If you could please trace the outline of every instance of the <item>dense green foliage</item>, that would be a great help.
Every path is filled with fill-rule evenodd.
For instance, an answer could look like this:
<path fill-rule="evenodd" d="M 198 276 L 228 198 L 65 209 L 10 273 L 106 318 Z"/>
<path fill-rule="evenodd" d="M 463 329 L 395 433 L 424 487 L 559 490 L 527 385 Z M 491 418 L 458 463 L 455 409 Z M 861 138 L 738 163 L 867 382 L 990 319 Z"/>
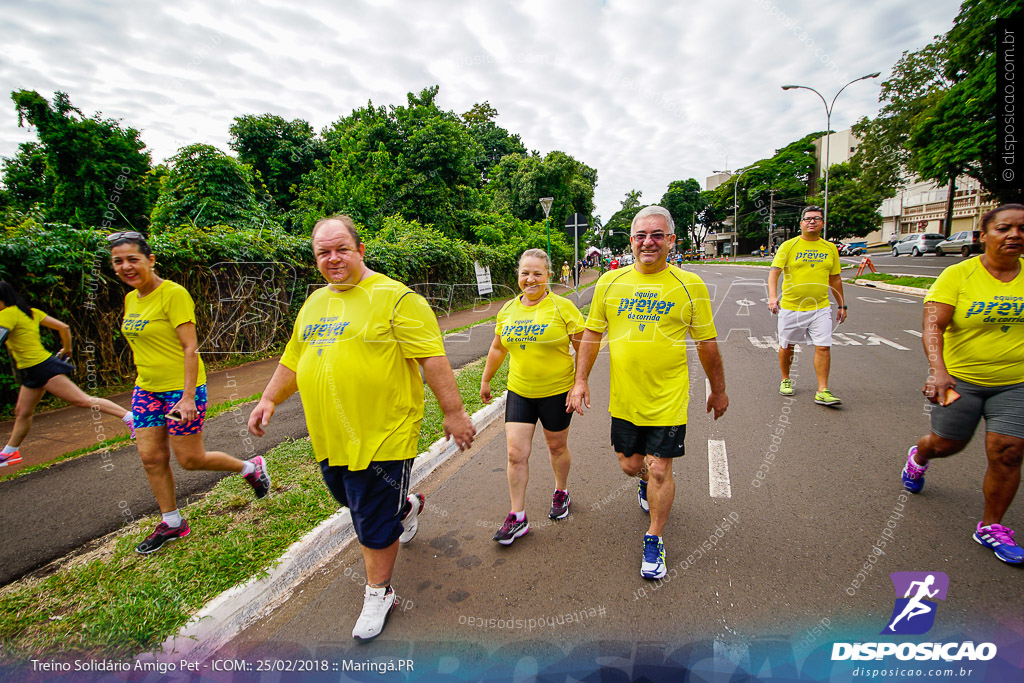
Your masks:
<path fill-rule="evenodd" d="M 873 191 L 892 197 L 910 174 L 943 185 L 962 174 L 975 178 L 1001 201 L 1020 201 L 1020 186 L 1006 187 L 1000 180 L 1000 157 L 997 151 L 996 116 L 1001 110 L 1000 97 L 996 90 L 996 45 L 995 22 L 998 17 L 1009 17 L 1024 9 L 1022 0 L 964 0 L 951 30 L 919 50 L 905 52 L 882 87 L 879 101 L 883 104 L 876 119 L 862 119 L 853 130 L 864 140 L 854 160 L 864 171 L 864 178 Z"/>
<path fill-rule="evenodd" d="M 257 173 L 249 166 L 207 144 L 194 144 L 182 148 L 170 160 L 171 167 L 167 176 L 161 180 L 159 197 L 152 213 L 152 228 L 159 231 L 182 226 L 207 227 L 219 225 L 229 225 L 235 227 L 262 227 L 270 220 L 273 202 Z"/>
<path fill-rule="evenodd" d="M 36 129 L 40 144 L 34 148 L 23 146 L 13 165 L 5 164 L 5 170 L 16 170 L 15 187 L 28 192 L 27 200 L 40 204 L 48 220 L 84 225 L 145 228 L 148 224 L 152 198 L 151 161 L 137 130 L 123 127 L 116 121 L 95 116 L 87 119 L 78 108 L 73 107 L 67 94 L 58 92 L 52 105 L 35 91 L 20 90 L 11 94 L 17 110 L 20 125 L 28 124 Z M 31 208 L 14 195 L 12 207 L 23 212 Z M 40 168 L 43 177 L 25 175 L 26 169 L 34 175 Z M 5 174 L 5 185 L 11 188 Z"/>

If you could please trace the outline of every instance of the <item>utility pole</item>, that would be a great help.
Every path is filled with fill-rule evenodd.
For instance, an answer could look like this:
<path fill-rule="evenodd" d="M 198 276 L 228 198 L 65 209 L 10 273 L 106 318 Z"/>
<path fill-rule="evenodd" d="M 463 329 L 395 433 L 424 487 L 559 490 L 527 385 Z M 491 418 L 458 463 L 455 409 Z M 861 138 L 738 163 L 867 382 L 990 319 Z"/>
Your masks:
<path fill-rule="evenodd" d="M 774 220 L 774 199 L 775 189 L 770 189 L 770 206 L 768 230 L 768 237 L 767 248 L 770 255 L 772 247 Z"/>

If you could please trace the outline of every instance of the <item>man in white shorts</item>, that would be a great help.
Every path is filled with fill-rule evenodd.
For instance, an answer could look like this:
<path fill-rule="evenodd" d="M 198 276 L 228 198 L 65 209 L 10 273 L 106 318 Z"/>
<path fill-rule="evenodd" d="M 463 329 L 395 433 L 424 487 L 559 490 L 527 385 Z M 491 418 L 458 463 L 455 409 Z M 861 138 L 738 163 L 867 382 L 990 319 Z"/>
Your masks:
<path fill-rule="evenodd" d="M 831 289 L 838 308 L 835 320 L 839 323 L 846 321 L 847 313 L 842 284 L 838 251 L 834 244 L 821 238 L 824 227 L 823 210 L 817 206 L 806 206 L 801 213 L 801 235 L 785 242 L 780 246 L 773 260 L 768 278 L 769 308 L 773 314 L 778 314 L 779 361 L 782 377 L 779 393 L 788 396 L 794 394 L 790 373 L 796 343 L 809 341 L 815 346 L 814 365 L 817 381 L 817 392 L 814 397 L 815 403 L 828 406 L 838 406 L 841 402 L 828 388 L 832 334 L 832 322 L 829 295 Z M 785 273 L 781 302 L 778 295 L 778 280 L 781 273 Z"/>

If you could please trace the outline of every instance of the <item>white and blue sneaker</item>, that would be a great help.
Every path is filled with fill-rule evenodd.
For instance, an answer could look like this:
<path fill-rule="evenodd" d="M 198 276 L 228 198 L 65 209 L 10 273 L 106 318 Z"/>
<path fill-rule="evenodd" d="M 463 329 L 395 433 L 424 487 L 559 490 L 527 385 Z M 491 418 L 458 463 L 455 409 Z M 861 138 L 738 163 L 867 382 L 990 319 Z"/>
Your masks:
<path fill-rule="evenodd" d="M 664 543 L 660 537 L 645 533 L 644 542 L 643 560 L 641 567 L 641 577 L 648 579 L 658 579 L 663 578 L 666 574 Z"/>
<path fill-rule="evenodd" d="M 642 511 L 649 513 L 649 504 L 647 498 L 647 488 L 648 482 L 640 480 L 638 486 L 638 502 Z"/>
<path fill-rule="evenodd" d="M 1014 564 L 1024 563 L 1024 550 L 1013 539 L 1014 531 L 1000 524 L 993 524 L 983 527 L 980 521 L 973 536 L 974 540 L 980 544 L 994 551 L 997 558 L 1007 563 Z"/>

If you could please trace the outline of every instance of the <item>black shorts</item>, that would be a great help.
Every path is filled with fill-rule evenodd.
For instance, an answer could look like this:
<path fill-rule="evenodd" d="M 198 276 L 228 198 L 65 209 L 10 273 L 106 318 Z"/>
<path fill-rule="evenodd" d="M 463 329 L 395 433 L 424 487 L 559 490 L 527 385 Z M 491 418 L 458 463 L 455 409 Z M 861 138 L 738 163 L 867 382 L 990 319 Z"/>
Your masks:
<path fill-rule="evenodd" d="M 326 459 L 319 463 L 324 481 L 333 496 L 339 504 L 349 508 L 354 529 L 361 545 L 374 549 L 384 549 L 390 547 L 399 537 L 403 531 L 401 520 L 407 498 L 412 467 L 414 458 L 404 460 L 371 462 L 367 469 L 353 471 L 343 466 L 330 466 Z"/>
<path fill-rule="evenodd" d="M 42 388 L 52 378 L 59 375 L 70 375 L 75 371 L 75 367 L 72 363 L 62 360 L 55 355 L 41 363 L 19 370 L 21 384 L 30 389 Z"/>
<path fill-rule="evenodd" d="M 629 457 L 636 454 L 649 455 L 661 458 L 675 458 L 685 455 L 684 441 L 687 425 L 667 426 L 638 426 L 627 420 L 612 416 L 611 425 L 611 442 L 615 451 Z"/>
<path fill-rule="evenodd" d="M 568 392 L 552 396 L 540 398 L 526 398 L 508 389 L 506 400 L 505 421 L 522 423 L 535 424 L 539 418 L 544 429 L 551 432 L 559 432 L 568 428 L 573 414 L 566 412 L 566 401 Z"/>

